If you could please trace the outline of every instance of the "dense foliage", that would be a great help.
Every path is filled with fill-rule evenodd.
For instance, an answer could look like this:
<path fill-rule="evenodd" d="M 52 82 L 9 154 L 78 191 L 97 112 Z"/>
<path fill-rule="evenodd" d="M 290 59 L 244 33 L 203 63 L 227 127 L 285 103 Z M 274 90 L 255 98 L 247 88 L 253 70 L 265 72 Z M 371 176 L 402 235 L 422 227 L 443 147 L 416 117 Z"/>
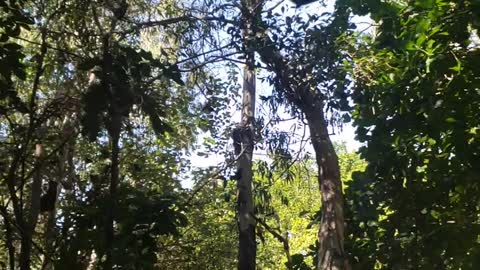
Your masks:
<path fill-rule="evenodd" d="M 242 222 L 248 220 L 253 252 L 245 252 L 259 269 L 463 269 L 480 268 L 480 182 L 480 3 L 475 0 L 381 0 L 294 1 L 296 6 L 284 1 L 244 0 L 161 1 L 143 0 L 45 0 L 27 1 L 0 0 L 0 263 L 1 269 L 235 269 L 241 265 Z M 351 121 L 356 129 L 356 139 L 363 144 L 357 152 L 347 150 L 346 143 L 332 143 L 331 136 Z M 248 176 L 252 182 L 251 211 L 241 212 L 240 185 Z M 247 128 L 250 132 L 237 142 L 234 134 Z M 245 138 L 251 142 L 252 154 L 243 143 Z M 248 153 L 254 162 L 243 162 Z"/>
<path fill-rule="evenodd" d="M 357 131 L 357 139 L 367 144 L 360 151 L 361 155 L 369 164 L 365 173 L 356 175 L 350 190 L 351 208 L 350 215 L 352 250 L 358 269 L 371 269 L 374 265 L 378 268 L 393 269 L 478 269 L 479 242 L 478 209 L 479 205 L 478 184 L 480 150 L 479 137 L 479 110 L 480 100 L 479 89 L 478 38 L 477 34 L 479 9 L 477 1 L 438 1 L 398 1 L 384 2 L 370 1 L 361 7 L 355 5 L 354 11 L 363 14 L 371 12 L 372 17 L 378 24 L 373 35 L 363 41 L 356 55 L 355 72 L 356 82 L 354 100 L 356 104 L 353 114 Z"/>

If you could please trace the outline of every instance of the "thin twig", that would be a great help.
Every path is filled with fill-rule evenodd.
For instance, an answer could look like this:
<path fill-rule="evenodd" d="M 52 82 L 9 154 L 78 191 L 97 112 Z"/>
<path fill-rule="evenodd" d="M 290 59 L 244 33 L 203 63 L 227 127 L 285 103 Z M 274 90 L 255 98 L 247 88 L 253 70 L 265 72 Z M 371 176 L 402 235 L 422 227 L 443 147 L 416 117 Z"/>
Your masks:
<path fill-rule="evenodd" d="M 85 58 L 75 53 L 62 49 L 55 47 L 52 46 L 47 44 L 46 46 L 49 50 L 50 49 L 57 51 L 62 52 L 69 55 L 79 58 Z M 42 44 L 37 42 L 20 37 L 13 37 L 16 39 L 21 40 L 28 43 L 40 46 L 42 46 Z"/>

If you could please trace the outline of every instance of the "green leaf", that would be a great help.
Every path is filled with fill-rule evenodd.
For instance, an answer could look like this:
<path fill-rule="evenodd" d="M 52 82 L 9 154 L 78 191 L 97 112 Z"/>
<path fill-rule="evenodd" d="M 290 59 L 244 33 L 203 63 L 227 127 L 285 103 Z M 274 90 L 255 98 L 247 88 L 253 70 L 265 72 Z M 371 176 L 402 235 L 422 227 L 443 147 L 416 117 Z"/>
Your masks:
<path fill-rule="evenodd" d="M 417 47 L 415 43 L 411 41 L 410 41 L 406 43 L 405 48 L 407 50 L 413 51 L 418 49 L 417 48 Z"/>
<path fill-rule="evenodd" d="M 456 123 L 457 121 L 457 120 L 451 117 L 448 118 L 447 119 L 446 117 L 445 122 L 450 123 Z"/>

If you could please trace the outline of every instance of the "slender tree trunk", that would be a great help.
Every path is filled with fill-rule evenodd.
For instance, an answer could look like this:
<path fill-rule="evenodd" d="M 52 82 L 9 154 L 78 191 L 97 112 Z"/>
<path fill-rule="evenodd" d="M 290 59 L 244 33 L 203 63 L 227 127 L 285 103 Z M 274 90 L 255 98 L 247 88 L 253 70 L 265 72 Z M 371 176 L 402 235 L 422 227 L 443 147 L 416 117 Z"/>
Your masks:
<path fill-rule="evenodd" d="M 106 254 L 105 269 L 113 269 L 114 261 L 113 262 L 114 236 L 114 219 L 116 214 L 117 196 L 117 189 L 119 182 L 119 140 L 121 125 L 121 115 L 115 112 L 112 117 L 111 138 L 111 174 L 109 192 L 110 192 L 109 201 L 109 206 L 107 210 L 106 237 Z"/>
<path fill-rule="evenodd" d="M 30 269 L 30 255 L 31 247 L 29 239 L 29 235 L 27 235 L 27 232 L 24 232 L 22 236 L 21 243 L 20 256 L 19 260 L 20 268 L 22 270 L 26 270 Z"/>
<path fill-rule="evenodd" d="M 241 124 L 236 130 L 236 136 L 234 133 L 234 142 L 237 146 L 235 151 L 236 155 L 240 155 L 237 164 L 237 187 L 238 193 L 237 200 L 239 236 L 238 265 L 238 270 L 254 270 L 256 267 L 256 241 L 255 237 L 256 223 L 254 212 L 254 206 L 252 188 L 253 177 L 252 166 L 252 162 L 254 146 L 254 136 L 255 104 L 256 92 L 255 57 L 252 44 L 250 44 L 253 39 L 252 22 L 260 9 L 256 4 L 256 0 L 242 0 L 242 30 L 243 34 L 246 60 L 246 64 L 244 68 L 243 87 L 243 99 L 241 119 Z"/>
<path fill-rule="evenodd" d="M 7 247 L 8 251 L 9 261 L 9 269 L 11 270 L 15 270 L 15 247 L 13 241 L 11 222 L 8 213 L 7 208 L 1 205 L 0 210 L 0 211 L 4 221 L 5 231 L 5 243 Z"/>
<path fill-rule="evenodd" d="M 252 180 L 253 176 L 252 167 L 252 158 L 254 145 L 253 136 L 253 123 L 255 107 L 255 72 L 251 66 L 246 65 L 244 69 L 243 96 L 242 120 L 240 129 L 242 150 L 241 155 L 238 160 L 238 166 L 239 178 L 237 182 L 238 193 L 237 202 L 239 221 L 238 220 L 239 230 L 239 242 L 238 265 L 238 269 L 243 270 L 255 270 L 256 251 L 255 230 L 256 223 L 254 217 L 254 207 L 252 189 Z"/>
<path fill-rule="evenodd" d="M 42 270 L 53 270 L 53 262 L 50 256 L 54 255 L 54 240 L 56 231 L 55 230 L 57 208 L 55 206 L 54 209 L 48 213 L 48 215 L 44 231 L 45 239 L 45 247 L 44 249 L 48 256 L 43 256 Z M 71 157 L 71 152 L 73 149 L 72 143 L 67 143 L 64 148 L 60 151 L 60 155 L 58 159 L 57 171 L 56 180 L 57 183 L 62 183 L 65 177 L 65 164 L 69 162 L 69 158 Z M 57 188 L 55 196 L 55 202 L 57 202 L 61 189 L 62 185 L 57 185 Z M 70 124 L 67 124 L 63 129 L 62 133 L 66 134 Z"/>
<path fill-rule="evenodd" d="M 15 186 L 9 188 L 14 206 L 15 215 L 17 223 L 21 231 L 21 243 L 19 261 L 19 266 L 21 270 L 30 270 L 31 254 L 33 234 L 37 223 L 40 209 L 40 201 L 42 181 L 41 174 L 41 168 L 38 168 L 34 174 L 31 186 L 31 194 L 29 212 L 26 218 L 23 215 L 23 206 L 20 199 L 20 203 L 16 202 Z M 36 100 L 42 74 L 44 70 L 44 61 L 47 50 L 47 44 L 46 42 L 47 34 L 46 30 L 42 30 L 41 38 L 42 40 L 39 57 L 37 59 L 37 68 L 30 97 L 30 109 L 31 111 L 30 120 L 27 137 L 23 146 L 25 150 L 33 137 L 35 126 L 35 122 Z M 41 163 L 40 159 L 43 153 L 43 145 L 39 143 L 35 145 L 35 151 L 34 155 L 36 160 L 35 164 L 39 167 Z M 22 181 L 24 180 L 22 176 Z"/>
<path fill-rule="evenodd" d="M 21 152 L 24 149 L 18 149 L 15 153 L 8 172 L 7 179 L 7 185 L 12 205 L 14 217 L 14 220 L 8 224 L 14 226 L 16 225 L 19 230 L 20 238 L 23 239 L 25 223 L 25 220 L 23 214 L 23 206 L 20 199 L 18 197 L 16 191 L 16 182 L 17 178 L 16 171 L 18 167 L 21 162 L 20 161 L 23 156 Z M 13 265 L 15 265 L 15 253 L 14 253 L 13 261 Z M 5 208 L 5 214 L 9 211 Z M 4 216 L 3 217 L 8 219 L 8 216 Z M 23 245 L 22 241 L 20 245 Z M 8 256 L 11 256 L 10 252 Z M 12 260 L 10 263 L 12 264 Z"/>
<path fill-rule="evenodd" d="M 48 255 L 52 255 L 54 251 L 53 247 L 54 241 L 55 232 L 56 214 L 56 209 L 52 210 L 49 214 L 48 212 L 48 217 L 46 222 L 45 231 L 45 250 L 47 254 Z M 53 269 L 53 263 L 50 257 L 48 256 L 43 256 L 42 268 L 40 269 L 45 270 L 49 270 Z M 57 193 L 58 195 L 58 190 L 61 188 L 57 186 Z"/>
<path fill-rule="evenodd" d="M 113 269 L 115 263 L 113 258 L 114 254 L 114 221 L 116 213 L 117 195 L 117 188 L 119 181 L 119 139 L 121 131 L 121 115 L 116 102 L 114 90 L 112 87 L 111 77 L 113 68 L 113 58 L 110 49 L 111 32 L 103 36 L 103 52 L 102 85 L 107 94 L 110 98 L 110 106 L 109 110 L 110 120 L 110 126 L 108 132 L 110 137 L 111 155 L 111 169 L 108 204 L 106 211 L 105 234 L 105 254 L 106 256 L 103 269 L 108 270 Z"/>
<path fill-rule="evenodd" d="M 313 102 L 310 107 L 302 107 L 308 123 L 312 142 L 316 156 L 316 161 L 318 168 L 318 179 L 322 197 L 322 210 L 320 227 L 318 237 L 319 244 L 317 269 L 326 270 L 343 270 L 350 269 L 346 254 L 344 248 L 344 224 L 343 201 L 342 185 L 338 160 L 335 150 L 329 136 L 326 121 L 324 117 L 322 101 L 318 100 Z"/>
<path fill-rule="evenodd" d="M 31 254 L 33 235 L 36 225 L 37 225 L 40 208 L 40 202 L 42 182 L 41 173 L 41 163 L 40 159 L 43 154 L 43 144 L 36 144 L 35 154 L 36 160 L 36 166 L 34 167 L 39 167 L 34 174 L 32 183 L 31 188 L 31 194 L 29 212 L 28 218 L 24 226 L 21 227 L 22 231 L 21 243 L 20 256 L 20 270 L 30 270 Z"/>

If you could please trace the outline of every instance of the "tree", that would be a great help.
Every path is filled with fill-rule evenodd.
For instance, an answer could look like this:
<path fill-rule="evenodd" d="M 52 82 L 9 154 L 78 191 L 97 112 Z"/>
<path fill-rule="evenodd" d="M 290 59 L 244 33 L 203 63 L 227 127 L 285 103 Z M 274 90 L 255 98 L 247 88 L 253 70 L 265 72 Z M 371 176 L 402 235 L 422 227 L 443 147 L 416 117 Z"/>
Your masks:
<path fill-rule="evenodd" d="M 394 1 L 390 2 L 372 1 L 363 4 L 347 1 L 354 11 L 361 15 L 369 13 L 378 25 L 376 35 L 365 38 L 355 56 L 355 103 L 354 122 L 357 127 L 357 138 L 367 145 L 360 150 L 362 156 L 368 163 L 365 173 L 356 175 L 347 195 L 352 200 L 349 221 L 351 232 L 349 238 L 354 265 L 359 269 L 373 268 L 400 269 L 476 269 L 480 265 L 478 261 L 479 246 L 478 237 L 478 169 L 479 145 L 478 134 L 479 116 L 478 73 L 476 35 L 478 28 L 478 4 L 473 1 L 456 2 L 450 1 Z"/>
<path fill-rule="evenodd" d="M 361 166 L 353 156 L 344 157 L 331 141 L 329 133 L 349 119 L 349 81 L 344 60 L 350 54 L 337 42 L 350 32 L 345 5 L 340 2 L 333 15 L 284 15 L 284 8 L 262 1 L 129 1 L 57 1 L 41 0 L 0 3 L 0 151 L 5 154 L 0 159 L 0 213 L 2 217 L 0 238 L 6 245 L 0 256 L 8 257 L 9 269 L 154 269 L 161 267 L 184 269 L 230 268 L 253 269 L 257 267 L 341 269 L 348 268 L 343 240 L 343 199 L 341 174 Z M 271 123 L 280 121 L 279 109 L 285 108 L 301 127 L 308 124 L 316 161 L 303 156 L 300 162 L 292 157 L 289 135 L 271 131 Z M 188 160 L 193 151 L 205 157 L 212 153 L 226 157 L 224 165 L 201 170 L 193 169 Z M 257 100 L 255 87 L 257 75 L 271 84 L 273 90 Z M 241 107 L 242 121 L 233 127 L 231 105 Z M 237 65 L 243 65 L 243 93 L 239 94 Z M 179 181 L 185 178 L 194 179 L 192 190 L 185 190 Z M 268 162 L 254 160 L 253 153 L 267 151 Z M 237 204 L 228 200 L 238 192 Z M 311 190 L 321 188 L 321 199 Z M 260 100 L 266 107 L 255 110 Z M 351 196 L 369 195 L 360 191 Z M 234 153 L 229 149 L 232 136 Z M 266 122 L 265 115 L 274 116 Z M 284 177 L 287 181 L 272 181 Z"/>
<path fill-rule="evenodd" d="M 273 161 L 269 162 L 257 161 L 255 168 L 257 177 L 255 181 L 256 213 L 259 225 L 257 232 L 261 241 L 259 247 L 259 264 L 262 269 L 313 269 L 318 259 L 315 245 L 317 241 L 318 224 L 321 217 L 321 202 L 317 200 L 318 180 L 315 174 L 315 160 L 306 155 L 297 157 L 282 164 L 283 157 L 293 150 L 286 152 L 279 151 L 271 156 Z M 338 155 L 340 168 L 342 175 L 342 182 L 348 185 L 351 180 L 352 173 L 364 170 L 365 162 L 354 152 L 348 152 L 344 143 L 335 144 L 335 149 Z"/>
<path fill-rule="evenodd" d="M 113 230 L 117 230 L 118 242 L 113 253 L 130 244 L 132 252 L 121 258 L 115 254 L 112 264 L 131 266 L 122 259 L 134 258 L 137 267 L 147 269 L 155 264 L 156 240 L 157 235 L 174 234 L 177 228 L 185 225 L 182 209 L 176 208 L 180 195 L 178 183 L 174 190 L 157 191 L 173 180 L 185 161 L 179 158 L 181 152 L 189 147 L 196 133 L 198 104 L 193 103 L 195 95 L 181 84 L 180 73 L 176 64 L 167 62 L 165 55 L 158 56 L 141 49 L 140 30 L 149 27 L 134 20 L 127 20 L 124 11 L 136 19 L 142 18 L 138 7 L 146 4 L 138 2 L 129 8 L 101 3 L 80 1 L 25 1 L 22 6 L 10 1 L 0 4 L 2 18 L 0 51 L 2 55 L 0 108 L 1 150 L 6 154 L 1 160 L 0 170 L 4 185 L 0 192 L 2 197 L 3 239 L 8 247 L 9 265 L 12 270 L 18 265 L 23 269 L 37 268 L 50 269 L 55 265 L 70 266 L 75 269 L 98 266 L 111 243 Z M 139 179 L 129 179 L 127 175 L 135 170 L 133 166 L 121 174 L 122 164 L 129 163 L 127 155 L 119 153 L 120 145 L 126 148 L 127 135 L 137 139 L 135 146 L 128 146 L 132 153 L 138 153 L 141 146 L 146 146 L 149 159 L 165 162 L 154 170 L 161 172 L 160 184 L 142 186 Z M 50 180 L 60 184 L 60 190 L 53 203 L 60 211 L 40 213 L 40 199 Z M 176 25 L 180 29 L 188 28 L 180 23 L 194 24 L 189 16 L 171 21 L 154 22 L 156 26 Z M 139 216 L 127 206 L 147 208 L 159 213 L 151 217 Z M 82 125 L 86 136 L 99 140 L 92 144 L 78 136 Z M 112 142 L 112 153 L 108 154 L 105 140 L 109 135 Z M 111 190 L 108 197 L 105 179 L 109 174 Z M 27 15 L 27 10 L 36 21 L 29 31 L 25 31 L 32 22 Z M 109 217 L 109 225 L 116 221 L 115 229 L 103 222 L 105 215 Z M 122 226 L 138 233 L 133 236 L 122 230 Z M 139 230 L 138 226 L 151 223 L 149 230 Z M 133 214 L 128 217 L 118 215 L 119 210 Z M 91 68 L 89 85 L 85 71 Z M 145 245 L 138 251 L 133 242 Z M 184 30 L 178 34 L 183 37 L 189 34 Z M 167 130 L 167 134 L 153 138 Z M 123 121 L 128 115 L 132 121 Z M 153 8 L 144 12 L 155 13 Z M 159 219 L 166 222 L 158 226 Z M 104 233 L 101 239 L 96 233 Z M 128 183 L 120 184 L 122 178 Z M 171 128 L 167 122 L 175 124 Z M 101 207 L 112 203 L 111 207 Z M 200 84 L 203 78 L 194 83 Z M 152 123 L 153 130 L 147 124 Z"/>
<path fill-rule="evenodd" d="M 255 68 L 255 57 L 254 52 L 250 50 L 253 32 L 251 28 L 261 9 L 255 1 L 243 0 L 241 3 L 242 16 L 241 21 L 241 28 L 243 32 L 243 45 L 245 49 L 245 65 L 243 77 L 243 98 L 241 122 L 239 126 L 234 131 L 232 135 L 235 146 L 235 155 L 238 156 L 238 167 L 237 171 L 238 175 L 237 185 L 238 189 L 237 202 L 239 222 L 238 220 L 239 232 L 238 269 L 243 270 L 252 270 L 256 268 L 256 247 L 255 232 L 256 222 L 254 216 L 254 205 L 252 189 L 253 175 L 252 168 L 252 164 L 254 145 L 255 123 L 256 81 Z"/>
<path fill-rule="evenodd" d="M 318 180 L 322 195 L 322 217 L 318 237 L 319 243 L 317 269 L 348 269 L 348 262 L 344 247 L 344 227 L 342 186 L 337 156 L 329 136 L 326 112 L 330 110 L 348 110 L 346 85 L 349 83 L 342 68 L 343 54 L 337 47 L 336 39 L 348 29 L 345 5 L 341 5 L 337 7 L 336 13 L 331 22 L 326 22 L 324 26 L 317 26 L 306 33 L 291 37 L 281 32 L 268 35 L 274 29 L 260 18 L 256 18 L 254 25 L 255 51 L 259 53 L 268 70 L 274 73 L 271 83 L 275 89 L 274 97 L 278 100 L 282 100 L 294 108 L 294 113 L 305 118 L 309 127 L 311 141 L 315 151 L 318 169 Z M 286 31 L 294 31 L 294 21 L 307 28 L 309 22 L 303 22 L 300 17 L 285 17 Z M 271 11 L 267 14 L 267 19 L 274 19 Z M 309 17 L 314 22 L 316 17 Z M 286 52 L 288 57 L 281 53 Z M 261 1 L 256 4 L 260 6 Z"/>

